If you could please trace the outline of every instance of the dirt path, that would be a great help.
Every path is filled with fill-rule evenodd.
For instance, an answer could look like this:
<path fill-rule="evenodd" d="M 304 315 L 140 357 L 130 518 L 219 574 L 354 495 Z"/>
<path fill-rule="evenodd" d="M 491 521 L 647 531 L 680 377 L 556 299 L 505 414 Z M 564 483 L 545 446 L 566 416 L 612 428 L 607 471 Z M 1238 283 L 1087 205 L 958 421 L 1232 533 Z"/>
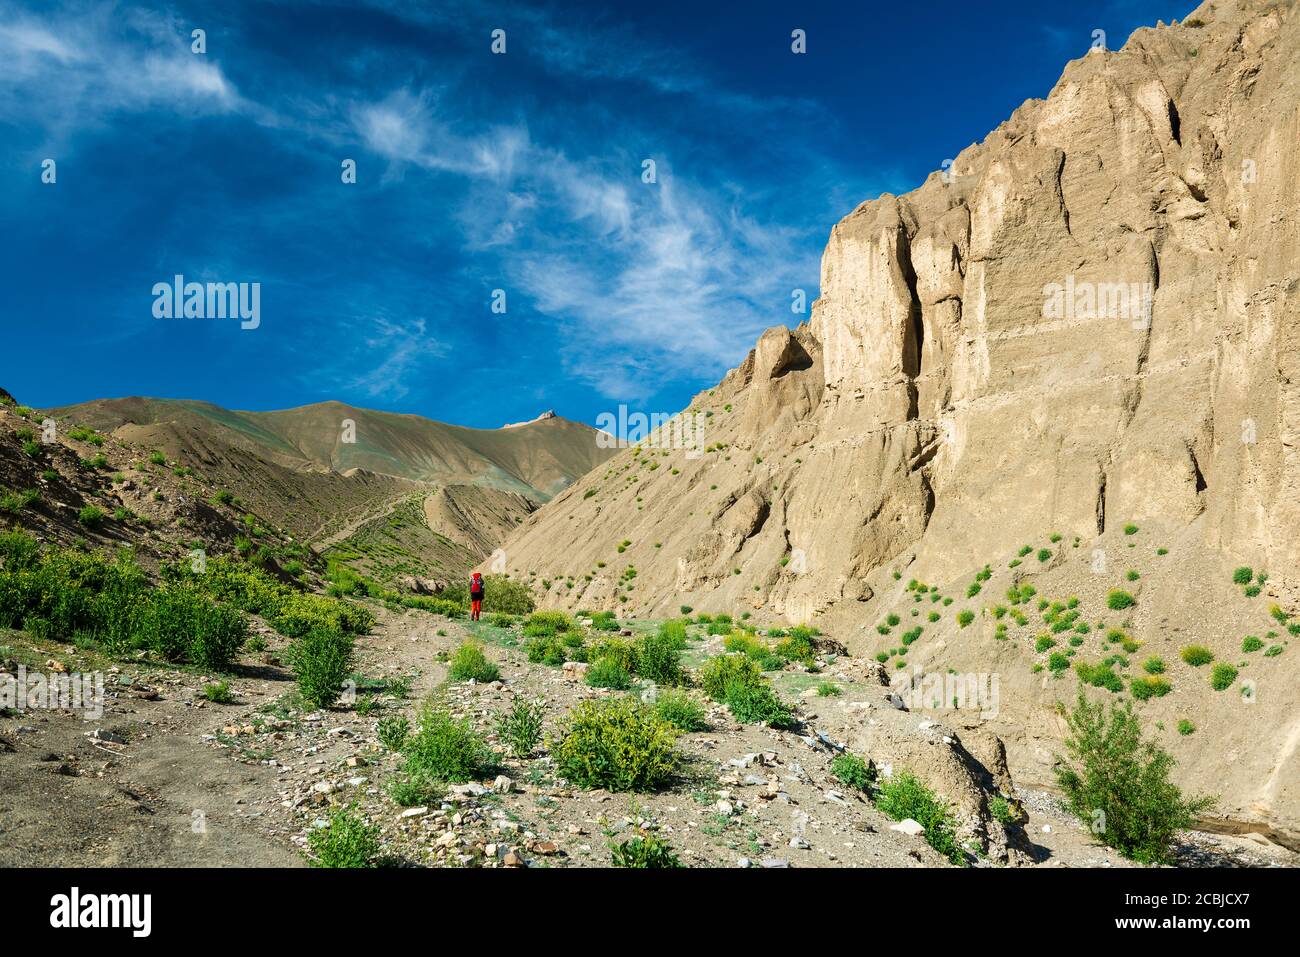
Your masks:
<path fill-rule="evenodd" d="M 893 822 L 829 775 L 829 751 L 808 735 L 734 723 L 723 709 L 710 708 L 708 730 L 678 739 L 687 764 L 679 786 L 642 797 L 574 789 L 556 778 L 543 751 L 521 761 L 500 753 L 501 773 L 511 782 L 505 791 L 475 785 L 449 789 L 441 804 L 405 812 L 386 793 L 400 758 L 377 743 L 378 720 L 402 714 L 413 720 L 430 691 L 493 742 L 497 718 L 517 697 L 546 701 L 548 731 L 574 703 L 613 693 L 588 687 L 570 672 L 526 661 L 515 631 L 442 619 L 422 612 L 379 609 L 375 632 L 358 640 L 356 672 L 363 680 L 360 701 L 313 714 L 296 707 L 294 685 L 282 663 L 284 639 L 267 633 L 268 651 L 248 657 L 230 683 L 237 700 L 228 706 L 207 702 L 198 694 L 210 677 L 188 671 L 121 664 L 102 720 L 90 724 L 69 713 L 31 711 L 0 719 L 0 866 L 300 866 L 310 830 L 323 826 L 329 808 L 351 805 L 379 827 L 385 855 L 390 861 L 419 865 L 502 863 L 510 851 L 537 866 L 609 866 L 609 842 L 625 839 L 640 822 L 658 830 L 690 866 L 943 866 L 945 862 L 923 840 L 892 830 Z M 1030 866 L 1128 866 L 1046 796 L 1025 793 Z M 472 634 L 483 641 L 504 680 L 487 685 L 446 683 L 446 666 L 437 659 Z M 1192 842 L 1198 863 L 1295 863 L 1295 855 L 1276 856 L 1243 837 L 1195 835 Z M 96 728 L 126 743 L 95 742 L 85 732 Z M 406 690 L 389 693 L 392 679 L 406 679 Z"/>

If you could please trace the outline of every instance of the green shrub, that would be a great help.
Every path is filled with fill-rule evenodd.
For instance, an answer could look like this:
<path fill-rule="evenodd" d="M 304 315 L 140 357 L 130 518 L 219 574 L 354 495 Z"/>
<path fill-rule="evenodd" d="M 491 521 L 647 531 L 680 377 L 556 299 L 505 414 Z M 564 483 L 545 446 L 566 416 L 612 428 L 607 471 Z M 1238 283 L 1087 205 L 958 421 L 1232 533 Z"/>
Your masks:
<path fill-rule="evenodd" d="M 327 828 L 312 830 L 308 836 L 312 866 L 331 868 L 356 868 L 373 867 L 379 852 L 379 828 L 368 824 L 351 807 L 337 809 L 329 815 Z"/>
<path fill-rule="evenodd" d="M 1180 719 L 1177 726 L 1178 733 L 1183 736 L 1189 736 L 1195 732 L 1195 726 L 1193 722 L 1187 719 Z"/>
<path fill-rule="evenodd" d="M 1113 671 L 1109 663 L 1104 662 L 1093 665 L 1080 661 L 1075 663 L 1075 670 L 1081 680 L 1086 684 L 1107 689 L 1112 692 L 1117 693 L 1124 690 L 1123 679 Z"/>
<path fill-rule="evenodd" d="M 304 699 L 315 707 L 328 707 L 334 704 L 342 694 L 344 681 L 351 671 L 354 643 L 351 636 L 333 628 L 317 627 L 298 638 L 290 645 L 289 656 L 299 689 Z"/>
<path fill-rule="evenodd" d="M 954 864 L 964 864 L 964 858 L 956 840 L 954 820 L 948 808 L 936 795 L 911 773 L 904 771 L 880 783 L 876 801 L 877 807 L 892 819 L 898 821 L 910 818 L 925 827 L 925 839 L 934 849 L 946 857 Z"/>
<path fill-rule="evenodd" d="M 230 666 L 247 637 L 247 622 L 237 610 L 214 602 L 197 590 L 183 585 L 167 585 L 148 593 L 147 599 L 131 608 L 132 600 L 124 590 L 115 594 L 102 592 L 99 598 L 101 629 L 106 644 L 120 651 L 130 647 L 144 647 L 167 661 L 188 661 L 202 668 L 224 670 Z M 128 630 L 133 632 L 130 638 L 125 637 Z"/>
<path fill-rule="evenodd" d="M 724 700 L 736 719 L 743 723 L 753 723 L 764 722 L 775 728 L 790 727 L 795 723 L 790 710 L 766 682 L 755 684 L 738 678 L 731 681 L 725 689 Z"/>
<path fill-rule="evenodd" d="M 85 505 L 78 512 L 78 521 L 84 526 L 90 529 L 96 529 L 101 526 L 105 517 L 104 511 L 97 506 L 91 505 Z"/>
<path fill-rule="evenodd" d="M 496 766 L 491 750 L 466 720 L 457 720 L 443 707 L 431 701 L 423 707 L 414 731 L 408 735 L 403 751 L 405 758 L 402 771 L 413 778 L 426 778 L 434 781 L 463 783 L 488 776 Z"/>
<path fill-rule="evenodd" d="M 620 626 L 614 613 L 609 611 L 601 611 L 592 615 L 592 628 L 597 631 L 614 632 L 619 630 Z"/>
<path fill-rule="evenodd" d="M 1125 591 L 1116 589 L 1109 592 L 1107 596 L 1107 607 L 1113 610 L 1122 610 L 1130 607 L 1135 604 L 1135 599 L 1131 594 Z"/>
<path fill-rule="evenodd" d="M 610 843 L 613 866 L 621 868 L 640 868 L 671 869 L 684 867 L 667 843 L 650 834 L 644 834 L 616 844 Z"/>
<path fill-rule="evenodd" d="M 662 632 L 654 634 L 648 634 L 641 637 L 636 647 L 635 658 L 636 671 L 639 676 L 662 685 L 675 685 L 681 683 L 683 679 L 678 641 L 675 637 L 666 636 Z"/>
<path fill-rule="evenodd" d="M 761 685 L 763 679 L 759 667 L 748 656 L 735 654 L 726 654 L 712 658 L 701 667 L 698 678 L 701 686 L 707 696 L 717 701 L 725 700 L 726 689 L 728 685 L 737 680 Z"/>
<path fill-rule="evenodd" d="M 0 493 L 0 512 L 16 514 L 37 502 L 40 497 L 39 492 L 31 488 L 16 492 L 6 492 Z"/>
<path fill-rule="evenodd" d="M 1214 660 L 1214 655 L 1209 649 L 1201 645 L 1194 644 L 1184 647 L 1179 655 L 1185 663 L 1194 667 L 1199 667 L 1209 663 Z"/>
<path fill-rule="evenodd" d="M 708 726 L 703 707 L 686 692 L 669 690 L 660 693 L 654 703 L 654 710 L 658 716 L 682 732 L 697 732 L 707 730 Z"/>
<path fill-rule="evenodd" d="M 618 690 L 626 690 L 632 686 L 632 675 L 617 657 L 605 655 L 596 659 L 588 666 L 585 677 L 586 683 L 590 686 Z"/>
<path fill-rule="evenodd" d="M 1264 643 L 1256 636 L 1246 636 L 1242 642 L 1242 651 L 1245 653 L 1251 653 L 1259 650 L 1264 647 Z"/>
<path fill-rule="evenodd" d="M 567 614 L 561 611 L 548 611 L 537 611 L 529 615 L 524 621 L 525 634 L 537 635 L 550 634 L 557 634 L 572 629 L 574 624 L 572 618 Z"/>
<path fill-rule="evenodd" d="M 812 665 L 815 650 L 812 639 L 816 633 L 813 629 L 803 626 L 793 626 L 788 632 L 777 644 L 774 650 L 777 655 L 789 660 L 800 661 L 807 665 Z"/>
<path fill-rule="evenodd" d="M 967 609 L 959 612 L 957 616 L 957 620 L 959 627 L 964 628 L 973 622 L 975 615 L 972 610 Z"/>
<path fill-rule="evenodd" d="M 423 775 L 406 773 L 398 773 L 389 779 L 386 785 L 387 794 L 397 804 L 404 807 L 425 806 L 441 801 L 445 793 L 442 783 Z"/>
<path fill-rule="evenodd" d="M 817 695 L 820 697 L 837 697 L 843 694 L 841 686 L 829 681 L 822 681 L 817 686 Z"/>
<path fill-rule="evenodd" d="M 1070 667 L 1070 657 L 1066 653 L 1057 651 L 1051 654 L 1046 665 L 1053 674 L 1058 674 L 1066 670 Z"/>
<path fill-rule="evenodd" d="M 234 702 L 234 696 L 230 689 L 228 682 L 224 681 L 208 684 L 204 686 L 201 693 L 204 698 L 214 703 L 227 704 Z"/>
<path fill-rule="evenodd" d="M 1001 795 L 995 795 L 989 801 L 988 805 L 990 815 L 1005 826 L 1015 824 L 1020 818 L 1012 806 L 1010 801 Z"/>
<path fill-rule="evenodd" d="M 1143 670 L 1152 675 L 1164 674 L 1166 668 L 1165 662 L 1160 657 L 1152 656 L 1143 663 Z"/>
<path fill-rule="evenodd" d="M 314 630 L 334 630 L 354 634 L 365 634 L 374 622 L 374 615 L 366 608 L 340 599 L 305 593 L 293 592 L 281 585 L 278 589 L 273 585 L 268 587 L 270 607 L 266 610 L 268 621 L 279 633 L 294 639 Z M 247 575 L 265 575 L 261 571 L 248 570 Z"/>
<path fill-rule="evenodd" d="M 838 754 L 831 760 L 831 774 L 844 784 L 862 791 L 870 793 L 875 784 L 876 776 L 874 765 L 855 754 L 846 751 Z"/>
<path fill-rule="evenodd" d="M 1066 715 L 1070 735 L 1065 742 L 1071 761 L 1060 761 L 1054 773 L 1072 811 L 1108 845 L 1127 857 L 1145 864 L 1167 864 L 1176 833 L 1193 825 L 1195 817 L 1215 805 L 1214 797 L 1185 798 L 1168 777 L 1175 763 L 1173 757 L 1152 742 L 1143 740 L 1138 719 L 1127 702 L 1123 707 L 1112 704 L 1108 717 L 1103 703 L 1090 704 L 1081 688 L 1074 709 Z"/>
<path fill-rule="evenodd" d="M 1123 530 L 1125 535 L 1131 536 L 1135 534 L 1139 531 L 1139 527 L 1137 525 L 1129 523 L 1124 526 Z"/>
<path fill-rule="evenodd" d="M 378 721 L 376 728 L 380 742 L 386 748 L 392 751 L 402 751 L 410 731 L 410 723 L 405 716 L 398 715 L 383 718 Z"/>
<path fill-rule="evenodd" d="M 1246 566 L 1235 568 L 1232 576 L 1232 580 L 1235 584 L 1242 585 L 1246 585 L 1250 584 L 1254 576 L 1253 568 Z"/>
<path fill-rule="evenodd" d="M 500 676 L 499 668 L 487 659 L 481 645 L 472 641 L 464 641 L 456 650 L 452 658 L 449 670 L 449 680 L 460 682 L 473 681 L 480 683 L 489 683 L 499 680 Z"/>
<path fill-rule="evenodd" d="M 682 619 L 670 619 L 662 623 L 659 627 L 659 635 L 670 643 L 672 647 L 678 650 L 684 649 L 688 644 L 687 622 Z"/>
<path fill-rule="evenodd" d="M 1171 691 L 1171 683 L 1161 675 L 1133 678 L 1130 683 L 1130 690 L 1134 698 L 1138 700 L 1147 700 L 1153 697 L 1162 697 Z"/>
<path fill-rule="evenodd" d="M 35 538 L 20 529 L 16 529 L 0 533 L 0 567 L 11 572 L 32 567 L 36 564 L 40 554 L 40 548 Z"/>
<path fill-rule="evenodd" d="M 1213 666 L 1211 674 L 1211 687 L 1217 691 L 1225 690 L 1234 683 L 1238 675 L 1238 669 L 1229 663 L 1218 663 Z"/>
<path fill-rule="evenodd" d="M 626 696 L 583 702 L 574 707 L 563 721 L 551 746 L 557 772 L 568 781 L 585 788 L 602 788 L 612 791 L 653 791 L 667 784 L 676 772 L 678 758 L 673 746 L 676 732 L 672 726 L 648 708 Z"/>
<path fill-rule="evenodd" d="M 500 717 L 498 725 L 498 737 L 509 747 L 512 754 L 517 758 L 523 759 L 531 755 L 541 740 L 545 706 L 543 701 L 528 702 L 517 697 L 513 702 L 511 708 Z"/>

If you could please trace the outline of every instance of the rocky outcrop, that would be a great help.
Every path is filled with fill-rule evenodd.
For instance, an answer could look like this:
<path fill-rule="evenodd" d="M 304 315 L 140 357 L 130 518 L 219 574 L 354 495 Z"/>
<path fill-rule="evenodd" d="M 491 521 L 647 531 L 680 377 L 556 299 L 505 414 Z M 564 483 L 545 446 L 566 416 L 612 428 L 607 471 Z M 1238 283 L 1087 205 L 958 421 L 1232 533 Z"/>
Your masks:
<path fill-rule="evenodd" d="M 707 424 L 703 455 L 647 443 L 596 469 L 527 520 L 505 546 L 511 568 L 551 583 L 544 601 L 573 607 L 602 600 L 634 613 L 673 615 L 681 603 L 703 610 L 747 611 L 760 620 L 814 621 L 860 651 L 898 575 L 946 583 L 1050 531 L 1068 542 L 1108 542 L 1125 523 L 1160 528 L 1197 558 L 1163 600 L 1146 599 L 1152 633 L 1171 643 L 1219 628 L 1212 615 L 1192 622 L 1184 611 L 1208 594 L 1199 577 L 1230 561 L 1270 570 L 1270 593 L 1290 608 L 1300 601 L 1300 439 L 1300 75 L 1300 18 L 1293 4 L 1205 3 L 1184 23 L 1137 30 L 1120 51 L 1096 51 L 1071 62 L 1046 100 L 1027 100 L 1008 120 L 911 193 L 866 201 L 834 226 L 822 258 L 820 296 L 806 325 L 768 330 L 744 362 L 689 406 Z M 1018 696 L 1005 711 L 1036 737 L 1009 744 L 1014 762 L 1033 752 L 1044 782 L 1059 744 L 1060 720 L 1037 713 L 1056 697 L 1050 689 Z M 1263 800 L 1247 784 L 1228 801 L 1249 818 L 1253 806 L 1295 822 L 1298 796 L 1275 789 Z M 1259 748 L 1260 779 L 1295 771 L 1294 749 Z M 1279 685 L 1256 715 L 1280 722 L 1291 695 Z M 1224 762 L 1188 752 L 1186 762 L 1211 779 Z M 637 575 L 615 583 L 606 570 L 630 565 Z"/>

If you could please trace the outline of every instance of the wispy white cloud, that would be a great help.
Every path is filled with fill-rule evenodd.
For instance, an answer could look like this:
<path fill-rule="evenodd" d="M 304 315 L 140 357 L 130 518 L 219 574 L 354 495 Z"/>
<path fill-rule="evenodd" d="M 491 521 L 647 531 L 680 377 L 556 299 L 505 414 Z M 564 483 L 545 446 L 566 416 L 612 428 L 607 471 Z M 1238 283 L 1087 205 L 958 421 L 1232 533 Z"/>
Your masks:
<path fill-rule="evenodd" d="M 55 136 L 69 136 L 75 131 L 107 121 L 117 113 L 166 109 L 188 114 L 231 111 L 241 108 L 241 97 L 213 58 L 191 52 L 188 32 L 167 29 L 165 16 L 135 9 L 120 12 L 115 6 L 78 4 L 67 8 L 51 7 L 38 17 L 9 4 L 0 3 L 0 61 L 6 64 L 0 75 L 0 115 L 7 119 L 35 118 Z"/>

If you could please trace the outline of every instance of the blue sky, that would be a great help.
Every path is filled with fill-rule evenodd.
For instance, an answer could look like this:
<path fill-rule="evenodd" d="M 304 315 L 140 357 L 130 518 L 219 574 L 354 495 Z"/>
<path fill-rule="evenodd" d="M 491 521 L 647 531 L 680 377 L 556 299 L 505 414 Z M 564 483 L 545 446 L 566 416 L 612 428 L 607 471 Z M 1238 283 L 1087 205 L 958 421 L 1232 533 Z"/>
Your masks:
<path fill-rule="evenodd" d="M 586 423 L 623 403 L 644 411 L 674 411 L 740 361 L 764 327 L 801 321 L 790 309 L 793 288 L 816 298 L 820 253 L 832 224 L 866 198 L 909 189 L 1000 122 L 1026 98 L 1047 95 L 1066 61 L 1085 54 L 1097 28 L 1118 48 L 1136 27 L 1187 15 L 1195 4 L 1137 0 L 1094 4 L 866 4 L 749 2 L 556 3 L 248 2 L 156 4 L 0 1 L 0 279 L 5 293 L 0 384 L 28 404 L 46 406 L 131 394 L 205 399 L 233 409 L 281 408 L 332 399 L 485 428 L 531 417 L 547 407 Z M 261 283 L 261 326 L 246 331 L 234 321 L 154 319 L 152 287 L 180 273 L 192 281 Z M 807 31 L 807 54 L 790 52 L 792 29 Z M 42 160 L 56 160 L 57 182 L 41 183 Z M 357 183 L 341 182 L 342 160 L 356 160 Z M 506 54 L 491 53 L 492 30 L 505 29 Z M 206 30 L 206 53 L 191 52 L 192 29 Z M 505 290 L 506 313 L 491 311 L 493 289 Z M 642 183 L 643 160 L 655 160 L 657 182 Z"/>

